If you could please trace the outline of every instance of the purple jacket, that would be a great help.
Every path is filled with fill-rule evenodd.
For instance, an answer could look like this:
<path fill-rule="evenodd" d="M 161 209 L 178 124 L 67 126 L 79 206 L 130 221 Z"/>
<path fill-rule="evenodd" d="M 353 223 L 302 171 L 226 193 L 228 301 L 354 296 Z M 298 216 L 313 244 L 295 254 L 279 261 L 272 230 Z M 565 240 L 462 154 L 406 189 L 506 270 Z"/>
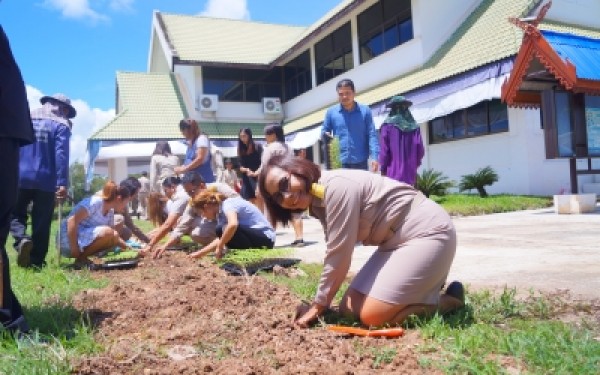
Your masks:
<path fill-rule="evenodd" d="M 379 160 L 381 173 L 393 179 L 415 186 L 417 169 L 420 165 L 424 154 L 424 148 L 419 128 L 408 132 L 404 132 L 392 124 L 384 124 L 380 128 L 380 151 Z"/>
<path fill-rule="evenodd" d="M 33 125 L 35 136 L 34 143 L 20 148 L 20 173 L 19 188 L 26 189 L 34 189 L 49 192 L 55 192 L 59 186 L 69 187 L 69 144 L 71 133 L 70 127 L 63 123 L 47 118 L 33 119 Z"/>

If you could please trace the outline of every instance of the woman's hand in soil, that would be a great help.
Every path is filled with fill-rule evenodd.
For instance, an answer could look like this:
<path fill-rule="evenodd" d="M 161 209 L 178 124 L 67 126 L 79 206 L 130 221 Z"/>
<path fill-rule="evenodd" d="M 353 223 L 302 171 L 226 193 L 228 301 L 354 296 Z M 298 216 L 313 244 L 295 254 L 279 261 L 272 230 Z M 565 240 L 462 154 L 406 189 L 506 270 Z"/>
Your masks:
<path fill-rule="evenodd" d="M 307 328 L 312 321 L 317 319 L 317 317 L 326 309 L 321 306 L 315 303 L 309 304 L 304 301 L 301 305 L 297 306 L 296 311 L 295 317 L 293 322 L 296 327 L 303 328 Z"/>
<path fill-rule="evenodd" d="M 161 258 L 165 251 L 166 251 L 166 247 L 164 246 L 158 246 L 155 250 L 153 254 L 153 259 L 157 259 Z"/>

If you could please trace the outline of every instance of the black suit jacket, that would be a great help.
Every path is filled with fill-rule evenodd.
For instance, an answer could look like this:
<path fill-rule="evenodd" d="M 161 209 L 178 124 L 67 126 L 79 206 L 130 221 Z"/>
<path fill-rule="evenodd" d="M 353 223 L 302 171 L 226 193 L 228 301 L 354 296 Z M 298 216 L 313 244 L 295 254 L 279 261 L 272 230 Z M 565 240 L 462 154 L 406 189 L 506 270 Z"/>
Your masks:
<path fill-rule="evenodd" d="M 12 53 L 8 39 L 2 27 L 0 25 L 0 138 L 12 138 L 16 139 L 23 145 L 28 144 L 33 142 L 33 130 L 27 98 L 25 86 L 21 73 Z"/>

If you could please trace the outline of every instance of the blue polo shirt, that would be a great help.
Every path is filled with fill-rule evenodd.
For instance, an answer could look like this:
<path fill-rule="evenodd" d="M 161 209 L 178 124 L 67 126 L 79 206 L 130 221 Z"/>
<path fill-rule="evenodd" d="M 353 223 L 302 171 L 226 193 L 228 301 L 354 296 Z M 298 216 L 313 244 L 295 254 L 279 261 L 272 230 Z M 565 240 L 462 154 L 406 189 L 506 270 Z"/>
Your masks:
<path fill-rule="evenodd" d="M 354 108 L 350 111 L 345 110 L 341 104 L 336 104 L 328 109 L 322 126 L 321 135 L 328 131 L 340 140 L 340 158 L 342 163 L 354 164 L 365 162 L 370 158 L 374 160 L 378 160 L 379 154 L 379 144 L 377 131 L 375 128 L 371 111 L 369 107 L 355 102 Z"/>

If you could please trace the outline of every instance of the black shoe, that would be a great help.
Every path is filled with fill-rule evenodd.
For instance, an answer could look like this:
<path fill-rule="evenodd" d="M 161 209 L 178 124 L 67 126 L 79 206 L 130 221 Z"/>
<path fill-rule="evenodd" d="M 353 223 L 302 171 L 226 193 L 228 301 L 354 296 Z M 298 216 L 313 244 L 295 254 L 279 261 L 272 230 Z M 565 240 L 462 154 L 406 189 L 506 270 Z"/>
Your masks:
<path fill-rule="evenodd" d="M 298 239 L 294 241 L 289 245 L 292 247 L 304 247 L 305 245 L 305 241 L 304 243 L 303 239 Z"/>
<path fill-rule="evenodd" d="M 464 304 L 465 300 L 465 294 L 464 287 L 462 283 L 458 281 L 452 281 L 454 282 L 450 283 L 446 289 L 445 294 L 450 296 L 459 300 Z"/>
<path fill-rule="evenodd" d="M 31 265 L 31 258 L 30 260 L 31 252 L 33 247 L 33 243 L 30 239 L 24 238 L 19 243 L 17 247 L 18 256 L 17 257 L 17 262 L 18 266 L 26 268 Z"/>

